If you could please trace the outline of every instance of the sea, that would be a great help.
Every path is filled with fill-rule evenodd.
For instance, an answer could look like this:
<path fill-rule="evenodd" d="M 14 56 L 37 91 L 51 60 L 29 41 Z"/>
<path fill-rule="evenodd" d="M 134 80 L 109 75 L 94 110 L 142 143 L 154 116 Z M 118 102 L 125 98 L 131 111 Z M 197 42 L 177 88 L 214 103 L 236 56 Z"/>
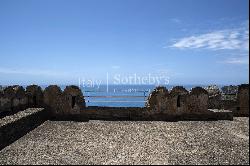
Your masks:
<path fill-rule="evenodd" d="M 89 86 L 84 87 L 80 87 L 84 96 L 86 106 L 98 106 L 117 107 L 144 107 L 146 103 L 147 99 L 149 95 L 154 89 L 157 86 L 155 85 L 103 85 L 93 87 Z M 181 85 L 184 87 L 188 90 L 189 90 L 194 87 L 200 86 L 201 87 L 205 87 L 209 85 Z M 164 85 L 168 90 L 172 89 L 175 86 L 179 86 L 177 85 Z M 60 85 L 60 87 L 63 91 L 65 89 L 66 85 Z M 44 89 L 48 86 L 46 85 L 45 85 L 40 86 Z M 219 89 L 220 88 L 224 85 L 218 85 Z"/>

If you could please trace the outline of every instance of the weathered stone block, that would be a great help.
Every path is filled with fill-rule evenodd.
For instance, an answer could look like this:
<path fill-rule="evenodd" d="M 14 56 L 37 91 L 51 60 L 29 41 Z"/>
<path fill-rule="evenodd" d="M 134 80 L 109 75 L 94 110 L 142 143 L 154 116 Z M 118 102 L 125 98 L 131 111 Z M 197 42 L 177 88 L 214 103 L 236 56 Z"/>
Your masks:
<path fill-rule="evenodd" d="M 154 89 L 149 96 L 147 101 L 146 104 L 146 105 L 148 112 L 154 114 L 154 113 L 165 112 L 168 110 L 167 106 L 168 94 L 169 96 L 168 90 L 164 87 L 158 87 Z"/>
<path fill-rule="evenodd" d="M 238 106 L 235 112 L 234 113 L 235 115 L 242 116 L 249 116 L 249 84 L 243 84 L 239 86 L 237 97 Z"/>
<path fill-rule="evenodd" d="M 4 89 L 1 93 L 0 102 L 0 107 L 1 112 L 12 112 L 22 110 L 26 108 L 27 106 L 27 98 L 25 95 L 25 91 L 23 87 L 21 86 L 16 85 L 14 86 L 9 86 Z"/>
<path fill-rule="evenodd" d="M 187 111 L 187 101 L 189 93 L 184 87 L 180 86 L 176 86 L 170 91 L 168 103 L 169 107 L 169 113 L 178 115 L 183 113 Z"/>
<path fill-rule="evenodd" d="M 23 110 L 27 108 L 28 103 L 28 99 L 25 93 L 25 89 L 21 86 L 17 86 L 13 87 L 15 94 L 15 96 L 13 102 L 13 106 L 17 109 Z"/>
<path fill-rule="evenodd" d="M 43 106 L 43 92 L 40 86 L 34 85 L 29 85 L 31 86 L 27 86 L 26 89 L 26 94 L 28 98 L 28 102 L 30 107 L 39 107 Z"/>
<path fill-rule="evenodd" d="M 51 85 L 46 88 L 45 87 L 44 94 L 44 106 L 53 114 L 63 114 L 63 109 L 65 104 L 64 103 L 63 99 L 62 90 L 56 85 Z"/>
<path fill-rule="evenodd" d="M 187 110 L 187 112 L 194 113 L 208 113 L 208 92 L 204 89 L 200 87 L 195 87 L 194 89 L 193 87 L 188 97 Z"/>
<path fill-rule="evenodd" d="M 85 108 L 86 105 L 85 102 L 83 95 L 79 87 L 75 86 L 67 86 L 64 90 L 63 95 L 63 99 L 65 102 L 65 106 L 62 111 L 66 114 L 79 114 L 81 109 Z"/>

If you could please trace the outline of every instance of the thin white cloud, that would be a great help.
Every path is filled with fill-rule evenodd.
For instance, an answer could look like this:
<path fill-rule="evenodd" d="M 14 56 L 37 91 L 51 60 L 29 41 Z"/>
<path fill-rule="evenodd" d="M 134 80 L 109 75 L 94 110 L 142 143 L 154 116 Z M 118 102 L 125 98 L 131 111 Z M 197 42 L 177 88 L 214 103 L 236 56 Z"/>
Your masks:
<path fill-rule="evenodd" d="M 242 57 L 228 58 L 227 60 L 223 61 L 223 63 L 230 64 L 241 64 L 239 65 L 244 64 L 248 65 L 249 63 L 249 59 L 247 55 L 246 57 Z"/>
<path fill-rule="evenodd" d="M 248 51 L 249 49 L 249 27 L 245 25 L 244 26 L 240 28 L 223 30 L 215 31 L 208 33 L 197 35 L 186 37 L 180 39 L 170 46 L 171 47 L 182 49 L 200 49 L 221 50 L 243 50 Z"/>

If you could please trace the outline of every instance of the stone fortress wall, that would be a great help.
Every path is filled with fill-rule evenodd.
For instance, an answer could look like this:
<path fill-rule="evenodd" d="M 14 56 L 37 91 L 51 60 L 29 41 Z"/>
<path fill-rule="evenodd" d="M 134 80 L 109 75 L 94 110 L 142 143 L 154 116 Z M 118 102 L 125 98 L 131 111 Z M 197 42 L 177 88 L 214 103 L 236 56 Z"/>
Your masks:
<path fill-rule="evenodd" d="M 228 111 L 222 111 L 224 110 L 228 110 L 235 116 L 249 116 L 249 84 L 242 84 L 236 88 L 232 86 L 224 87 L 224 92 L 222 92 L 215 86 L 211 86 L 204 89 L 200 87 L 196 87 L 188 91 L 184 87 L 180 86 L 173 87 L 170 91 L 164 87 L 158 87 L 154 89 L 148 97 L 146 104 L 144 108 L 132 108 L 86 107 L 84 96 L 80 89 L 76 86 L 67 86 L 63 91 L 56 85 L 51 85 L 42 90 L 42 88 L 36 85 L 27 86 L 26 89 L 18 85 L 1 88 L 0 93 L 0 116 L 16 113 L 18 111 L 33 107 L 42 107 L 49 111 L 49 116 L 56 119 L 61 118 L 68 119 L 72 118 L 85 119 L 96 119 L 117 120 L 121 119 L 134 120 L 169 120 L 190 118 L 191 119 L 230 119 Z M 234 97 L 224 100 L 222 96 L 228 95 L 233 97 L 232 92 L 235 94 Z"/>
<path fill-rule="evenodd" d="M 146 108 L 148 113 L 154 115 L 157 113 L 169 117 L 173 116 L 178 118 L 179 117 L 199 119 L 228 119 L 228 111 L 232 113 L 234 117 L 235 116 L 249 116 L 249 84 L 244 84 L 237 86 L 224 86 L 221 91 L 217 86 L 210 86 L 205 88 L 197 87 L 193 88 L 188 92 L 184 87 L 180 86 L 173 87 L 170 91 L 164 87 L 158 87 L 149 95 L 148 100 L 146 104 Z"/>
<path fill-rule="evenodd" d="M 180 86 L 173 87 L 170 91 L 164 87 L 158 87 L 154 89 L 148 97 L 145 107 L 141 108 L 137 107 L 100 107 L 96 106 L 86 107 L 84 96 L 80 89 L 76 86 L 67 86 L 63 91 L 56 85 L 51 85 L 44 89 L 36 85 L 27 86 L 25 90 L 22 86 L 15 85 L 2 88 L 0 87 L 0 150 L 21 137 L 31 130 L 38 126 L 47 120 L 72 120 L 77 121 L 100 120 L 147 120 L 151 121 L 155 120 L 160 121 L 197 120 L 233 120 L 233 116 L 249 116 L 249 84 L 244 84 L 237 87 L 237 91 L 233 91 L 235 95 L 232 95 L 231 90 L 229 90 L 230 93 L 225 98 L 225 92 L 221 92 L 215 86 L 207 87 L 206 90 L 200 87 L 196 87 L 189 91 Z M 233 89 L 230 86 L 224 89 Z"/>
<path fill-rule="evenodd" d="M 2 116 L 10 114 L 13 114 L 21 110 L 32 107 L 43 107 L 43 92 L 40 86 L 34 85 L 27 86 L 25 90 L 22 86 L 14 85 L 15 86 L 10 86 L 3 88 L 0 89 L 0 115 Z"/>
<path fill-rule="evenodd" d="M 221 91 L 217 86 L 211 86 L 206 89 L 208 91 L 209 97 L 208 104 L 208 108 L 214 109 L 220 109 L 229 110 L 233 112 L 234 116 L 249 116 L 249 84 L 242 84 L 238 86 L 231 86 L 233 85 L 221 87 Z"/>

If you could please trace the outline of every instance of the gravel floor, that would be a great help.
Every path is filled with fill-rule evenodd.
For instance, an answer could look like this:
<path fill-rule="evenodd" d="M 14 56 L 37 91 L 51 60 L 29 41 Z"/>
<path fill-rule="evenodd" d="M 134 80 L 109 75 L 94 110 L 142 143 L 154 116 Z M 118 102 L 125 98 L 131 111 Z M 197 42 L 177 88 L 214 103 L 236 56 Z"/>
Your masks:
<path fill-rule="evenodd" d="M 249 118 L 234 118 L 234 121 L 210 121 L 206 122 L 202 121 L 162 122 L 132 122 L 112 121 L 68 122 L 57 121 L 57 122 L 47 121 L 43 124 L 1 151 L 0 152 L 0 164 L 249 164 Z"/>

